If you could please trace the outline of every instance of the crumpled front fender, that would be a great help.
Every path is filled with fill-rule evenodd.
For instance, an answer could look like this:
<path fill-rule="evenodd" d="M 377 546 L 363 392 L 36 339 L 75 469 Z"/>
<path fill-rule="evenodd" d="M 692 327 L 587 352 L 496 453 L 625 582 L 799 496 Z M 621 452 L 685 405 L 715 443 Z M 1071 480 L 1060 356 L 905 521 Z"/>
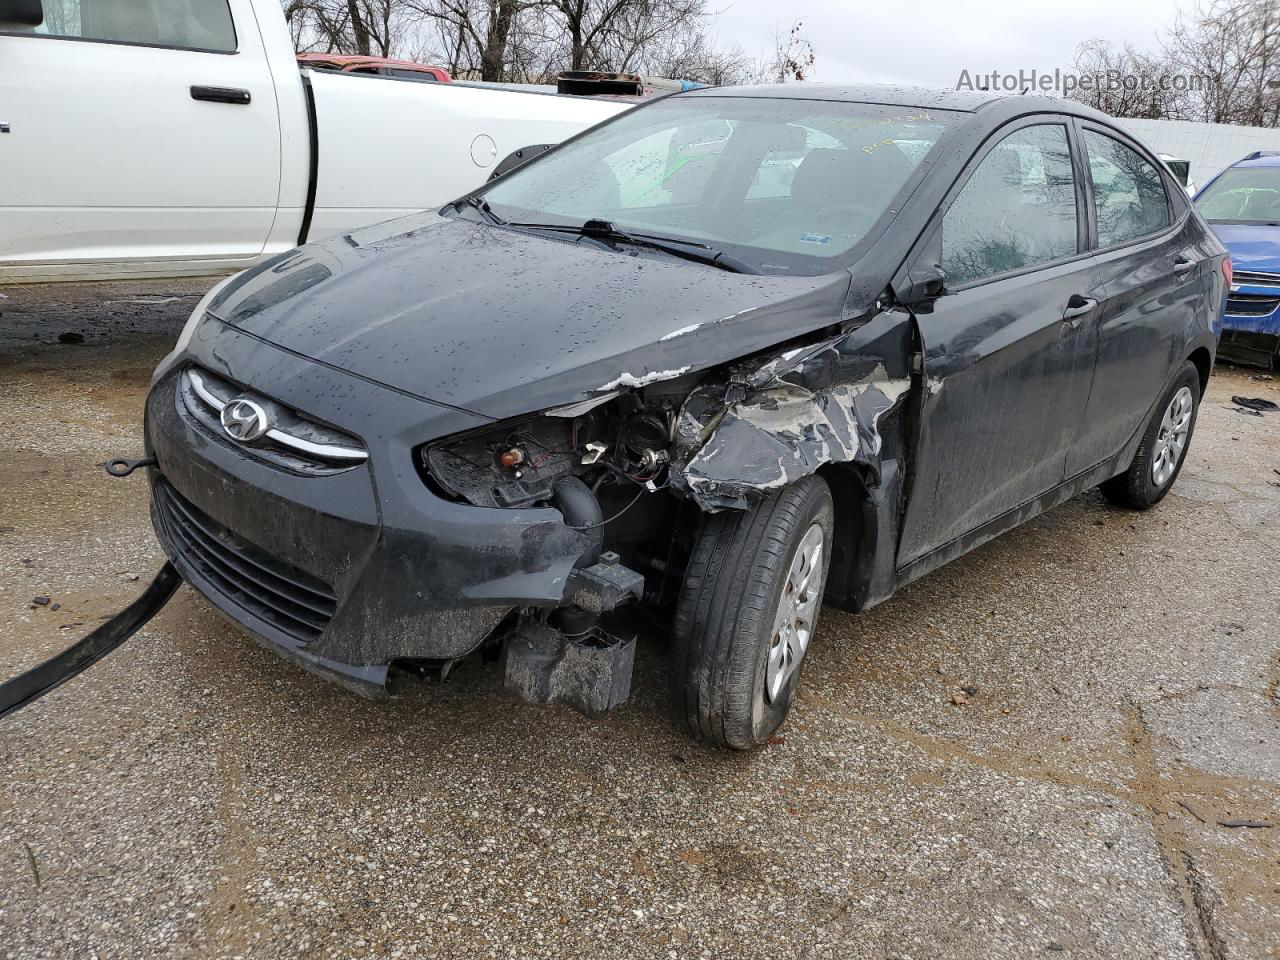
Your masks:
<path fill-rule="evenodd" d="M 856 328 L 792 350 L 749 369 L 735 371 L 718 409 L 709 390 L 695 391 L 686 402 L 677 420 L 677 445 L 688 451 L 673 478 L 703 510 L 744 509 L 769 491 L 797 481 L 829 463 L 856 463 L 865 468 L 873 484 L 879 480 L 883 445 L 880 422 L 911 389 L 912 317 L 897 309 L 881 311 Z"/>

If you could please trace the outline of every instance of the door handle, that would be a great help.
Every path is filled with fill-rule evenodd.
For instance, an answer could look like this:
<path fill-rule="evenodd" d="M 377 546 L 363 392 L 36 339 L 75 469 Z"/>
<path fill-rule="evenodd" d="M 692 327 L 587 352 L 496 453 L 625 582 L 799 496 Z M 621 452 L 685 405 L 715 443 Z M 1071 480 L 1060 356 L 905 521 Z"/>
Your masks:
<path fill-rule="evenodd" d="M 193 100 L 243 105 L 248 105 L 251 101 L 250 91 L 239 88 L 234 88 L 198 85 L 191 85 L 190 90 L 190 95 Z"/>
<path fill-rule="evenodd" d="M 1078 294 L 1073 294 L 1067 303 L 1061 319 L 1073 329 L 1078 326 L 1082 318 L 1092 312 L 1097 307 L 1097 299 L 1088 298 Z"/>
<path fill-rule="evenodd" d="M 1175 261 L 1172 268 L 1174 275 L 1180 278 L 1184 277 L 1193 269 L 1197 266 L 1196 261 L 1183 257 Z"/>

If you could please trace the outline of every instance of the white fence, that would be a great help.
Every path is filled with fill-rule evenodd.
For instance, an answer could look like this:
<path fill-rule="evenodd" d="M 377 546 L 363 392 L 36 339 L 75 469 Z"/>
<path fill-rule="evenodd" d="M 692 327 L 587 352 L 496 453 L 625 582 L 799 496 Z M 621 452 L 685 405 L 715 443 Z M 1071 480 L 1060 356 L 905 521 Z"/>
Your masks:
<path fill-rule="evenodd" d="M 1280 150 L 1280 128 L 1261 128 L 1222 124 L 1182 121 L 1137 119 L 1116 120 L 1156 151 L 1189 161 L 1191 181 L 1202 188 L 1217 173 L 1251 153 L 1260 150 Z"/>

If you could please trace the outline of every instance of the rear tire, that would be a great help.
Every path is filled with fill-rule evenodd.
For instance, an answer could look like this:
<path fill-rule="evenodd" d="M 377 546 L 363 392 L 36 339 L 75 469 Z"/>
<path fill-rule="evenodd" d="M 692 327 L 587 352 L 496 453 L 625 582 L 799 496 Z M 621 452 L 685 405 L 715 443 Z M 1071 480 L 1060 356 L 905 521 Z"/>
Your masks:
<path fill-rule="evenodd" d="M 1194 364 L 1187 362 L 1154 409 L 1151 420 L 1130 466 L 1125 472 L 1101 484 L 1100 489 L 1109 501 L 1118 505 L 1140 510 L 1150 509 L 1168 493 L 1179 474 L 1186 457 L 1196 422 L 1201 395 L 1199 374 Z"/>
<path fill-rule="evenodd" d="M 764 742 L 783 722 L 789 710 L 803 661 L 816 626 L 829 565 L 834 527 L 834 509 L 830 491 L 824 480 L 812 475 L 773 494 L 749 511 L 728 511 L 704 516 L 686 572 L 674 620 L 671 689 L 676 722 L 697 740 L 722 747 L 748 749 Z"/>

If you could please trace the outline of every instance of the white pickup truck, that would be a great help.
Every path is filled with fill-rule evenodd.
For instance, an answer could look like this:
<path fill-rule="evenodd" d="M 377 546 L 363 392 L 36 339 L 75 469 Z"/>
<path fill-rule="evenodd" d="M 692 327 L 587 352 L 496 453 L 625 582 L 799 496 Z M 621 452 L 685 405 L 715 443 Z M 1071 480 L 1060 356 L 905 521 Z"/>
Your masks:
<path fill-rule="evenodd" d="M 42 0 L 0 0 L 0 283 L 199 275 L 237 270 L 295 245 L 449 201 L 481 184 L 504 156 L 529 145 L 558 142 L 628 107 L 625 103 L 450 83 L 427 83 L 299 68 L 279 0 Z"/>

